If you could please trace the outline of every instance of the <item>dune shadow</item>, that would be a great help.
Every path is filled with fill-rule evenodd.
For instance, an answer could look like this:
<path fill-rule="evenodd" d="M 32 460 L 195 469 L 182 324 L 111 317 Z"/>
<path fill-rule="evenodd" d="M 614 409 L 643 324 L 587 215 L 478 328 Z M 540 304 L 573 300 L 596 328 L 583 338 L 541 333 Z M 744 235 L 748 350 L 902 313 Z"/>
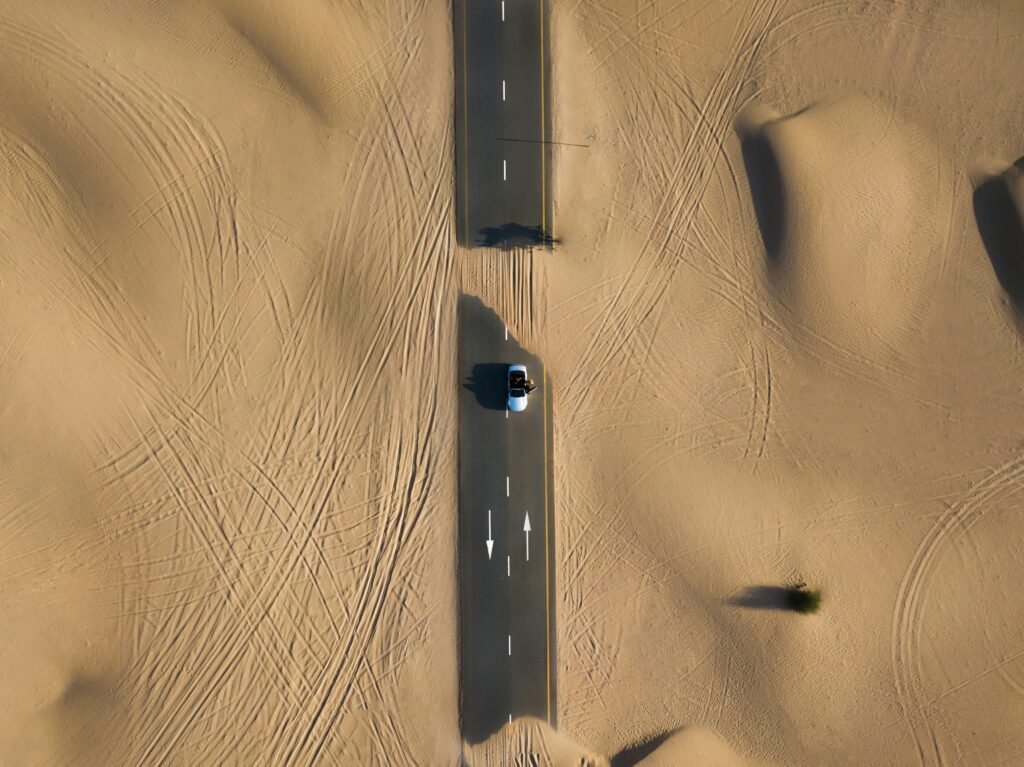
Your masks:
<path fill-rule="evenodd" d="M 742 593 L 730 599 L 728 603 L 734 606 L 754 609 L 788 611 L 792 609 L 792 598 L 793 588 L 788 587 L 764 585 L 748 586 Z"/>
<path fill-rule="evenodd" d="M 549 247 L 559 242 L 552 235 L 540 226 L 527 226 L 515 223 L 508 223 L 494 227 L 485 227 L 479 230 L 477 244 L 481 246 L 510 250 L 518 248 Z"/>
<path fill-rule="evenodd" d="M 659 734 L 652 736 L 624 749 L 612 757 L 610 761 L 610 767 L 633 767 L 650 755 L 668 739 L 675 731 L 667 730 Z"/>
<path fill-rule="evenodd" d="M 784 219 L 785 203 L 783 179 L 777 156 L 770 142 L 761 130 L 747 135 L 741 135 L 741 149 L 758 225 L 768 258 L 772 262 L 777 263 L 780 259 L 784 233 Z"/>
<path fill-rule="evenodd" d="M 302 69 L 276 41 L 274 31 L 242 11 L 242 5 L 237 12 L 231 8 L 231 4 L 219 4 L 220 13 L 230 28 L 251 47 L 252 52 L 264 63 L 290 93 L 317 118 L 322 122 L 329 122 L 329 115 L 324 98 L 318 91 L 316 82 L 304 74 Z M 253 12 L 252 17 L 260 16 Z"/>
<path fill-rule="evenodd" d="M 507 388 L 506 377 L 508 370 L 508 365 L 504 363 L 480 363 L 474 365 L 471 374 L 463 385 L 468 390 L 474 393 L 478 404 L 482 407 L 493 410 L 505 410 L 507 406 Z"/>
<path fill-rule="evenodd" d="M 79 705 L 90 704 L 105 691 L 105 686 L 96 679 L 82 674 L 76 674 L 69 680 L 60 697 L 60 702 L 65 705 Z"/>
<path fill-rule="evenodd" d="M 1024 220 L 1012 193 L 1007 176 L 1003 174 L 989 178 L 976 187 L 973 196 L 973 209 L 978 230 L 997 280 L 1018 309 L 1024 308 Z M 1022 161 L 1018 161 L 1017 166 L 1021 165 Z"/>

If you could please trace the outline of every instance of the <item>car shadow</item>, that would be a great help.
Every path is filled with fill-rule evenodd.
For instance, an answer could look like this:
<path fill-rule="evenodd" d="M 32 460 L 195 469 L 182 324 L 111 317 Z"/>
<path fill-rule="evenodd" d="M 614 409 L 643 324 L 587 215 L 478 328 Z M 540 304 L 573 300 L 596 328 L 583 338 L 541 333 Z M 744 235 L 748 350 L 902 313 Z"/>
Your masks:
<path fill-rule="evenodd" d="M 477 403 L 484 408 L 494 410 L 505 410 L 507 406 L 507 384 L 506 380 L 508 365 L 503 363 L 480 363 L 474 365 L 471 374 L 464 383 L 464 387 L 475 395 Z"/>

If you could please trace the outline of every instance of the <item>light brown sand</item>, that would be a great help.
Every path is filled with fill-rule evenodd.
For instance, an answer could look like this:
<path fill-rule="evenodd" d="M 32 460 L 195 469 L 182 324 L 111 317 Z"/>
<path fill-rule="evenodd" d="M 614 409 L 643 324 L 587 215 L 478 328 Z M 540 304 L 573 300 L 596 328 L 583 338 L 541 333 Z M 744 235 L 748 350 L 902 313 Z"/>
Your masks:
<path fill-rule="evenodd" d="M 9 3 L 0 15 L 0 372 L 1 432 L 0 575 L 5 628 L 0 634 L 0 760 L 5 764 L 444 764 L 458 755 L 454 579 L 454 275 L 449 13 L 444 3 L 270 3 Z"/>
<path fill-rule="evenodd" d="M 564 734 L 553 730 L 546 722 L 528 717 L 522 717 L 515 720 L 483 743 L 466 747 L 463 756 L 466 763 L 478 767 L 504 767 L 508 765 L 583 767 L 610 767 L 606 758 L 583 749 Z"/>
<path fill-rule="evenodd" d="M 637 767 L 672 767 L 684 765 L 699 765 L 703 767 L 745 767 L 746 762 L 732 751 L 724 741 L 712 731 L 694 726 L 673 734 L 650 755 L 637 763 Z"/>
<path fill-rule="evenodd" d="M 1024 746 L 1024 613 L 1014 591 L 1024 572 L 1019 546 L 1024 479 L 1021 335 L 977 229 L 973 195 L 978 178 L 1005 172 L 1024 152 L 1023 7 L 1007 3 L 706 3 L 597 1 L 558 4 L 554 12 L 556 139 L 591 146 L 556 150 L 556 236 L 564 241 L 549 270 L 547 347 L 559 388 L 556 444 L 561 551 L 559 628 L 561 725 L 572 736 L 605 754 L 684 725 L 714 729 L 744 758 L 773 764 L 999 764 L 1017 761 Z M 813 617 L 733 606 L 729 600 L 750 586 L 783 584 L 799 578 L 824 589 L 824 610 Z"/>
<path fill-rule="evenodd" d="M 1024 154 L 1024 9 L 1014 3 L 553 1 L 555 140 L 580 145 L 555 147 L 556 253 L 512 258 L 456 252 L 453 235 L 451 27 L 447 1 L 3 2 L 0 26 L 0 447 L 0 763 L 458 765 L 455 570 L 455 297 L 460 287 L 485 296 L 550 363 L 555 384 L 560 734 L 523 720 L 466 755 L 473 764 L 594 764 L 674 731 L 643 764 L 1012 764 L 1024 749 L 1021 516 L 1024 487 L 1021 308 L 1011 279 L 1021 268 L 999 245 L 1024 214 L 1015 162 Z M 824 610 L 813 618 L 731 604 L 748 588 L 802 579 L 824 588 Z M 975 188 L 996 178 L 1010 191 L 990 222 Z"/>

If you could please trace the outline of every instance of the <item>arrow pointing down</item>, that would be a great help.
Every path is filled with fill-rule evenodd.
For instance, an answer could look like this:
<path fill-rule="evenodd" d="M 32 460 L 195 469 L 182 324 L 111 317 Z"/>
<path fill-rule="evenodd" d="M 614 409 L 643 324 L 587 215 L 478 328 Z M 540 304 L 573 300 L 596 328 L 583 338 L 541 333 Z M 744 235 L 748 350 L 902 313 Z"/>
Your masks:
<path fill-rule="evenodd" d="M 527 510 L 524 525 L 524 529 L 526 541 L 526 561 L 529 561 L 529 535 L 531 528 L 528 511 Z"/>
<path fill-rule="evenodd" d="M 491 530 L 491 511 L 489 508 L 488 513 L 488 538 L 486 541 L 487 550 L 488 554 L 488 559 L 490 560 L 492 556 L 493 546 L 494 543 Z"/>

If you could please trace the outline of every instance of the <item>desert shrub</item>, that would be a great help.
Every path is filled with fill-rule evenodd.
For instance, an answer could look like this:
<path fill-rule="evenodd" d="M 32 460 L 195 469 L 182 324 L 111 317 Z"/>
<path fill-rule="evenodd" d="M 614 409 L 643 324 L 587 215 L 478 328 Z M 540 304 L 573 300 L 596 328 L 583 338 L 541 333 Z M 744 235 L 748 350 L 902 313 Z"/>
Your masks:
<path fill-rule="evenodd" d="M 812 614 L 817 612 L 820 606 L 821 600 L 821 591 L 817 589 L 809 589 L 804 583 L 800 583 L 793 586 L 789 587 L 787 591 L 786 602 L 788 609 L 803 614 Z"/>

